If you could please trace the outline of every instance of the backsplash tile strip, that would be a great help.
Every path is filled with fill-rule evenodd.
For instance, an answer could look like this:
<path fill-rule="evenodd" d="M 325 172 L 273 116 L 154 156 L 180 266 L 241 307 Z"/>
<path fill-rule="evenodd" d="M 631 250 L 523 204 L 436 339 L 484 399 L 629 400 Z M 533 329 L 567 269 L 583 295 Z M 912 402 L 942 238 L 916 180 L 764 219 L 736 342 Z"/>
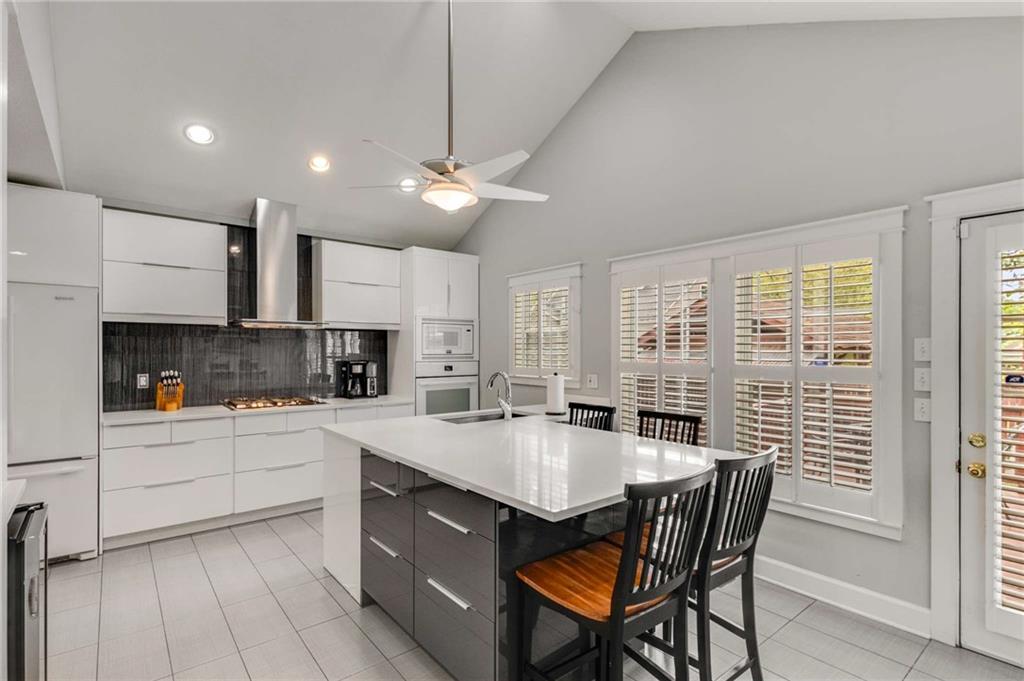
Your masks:
<path fill-rule="evenodd" d="M 338 359 L 378 361 L 381 395 L 387 392 L 387 331 L 304 330 L 300 329 L 251 329 L 195 325 L 144 324 L 104 322 L 103 327 L 103 411 L 119 411 L 154 408 L 154 387 L 162 369 L 181 370 L 186 387 L 185 406 L 214 405 L 231 396 L 287 395 L 328 397 L 334 394 L 334 362 Z M 135 384 L 137 373 L 149 373 L 151 386 L 147 389 L 136 389 Z"/>

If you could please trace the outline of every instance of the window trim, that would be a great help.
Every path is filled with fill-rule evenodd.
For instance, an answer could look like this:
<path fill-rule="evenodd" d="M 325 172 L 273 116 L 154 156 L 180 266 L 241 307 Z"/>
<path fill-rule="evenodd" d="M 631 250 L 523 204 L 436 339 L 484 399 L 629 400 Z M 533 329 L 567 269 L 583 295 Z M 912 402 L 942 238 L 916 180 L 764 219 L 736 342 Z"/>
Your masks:
<path fill-rule="evenodd" d="M 737 261 L 772 261 L 772 251 L 790 251 L 794 277 L 794 289 L 800 288 L 803 252 L 818 254 L 852 238 L 871 239 L 876 243 L 873 258 L 876 309 L 874 361 L 871 369 L 877 394 L 873 440 L 879 444 L 874 451 L 876 489 L 871 492 L 870 514 L 861 516 L 846 509 L 822 506 L 820 495 L 806 495 L 801 500 L 795 483 L 791 494 L 776 480 L 780 494 L 774 495 L 770 508 L 776 511 L 896 540 L 902 536 L 904 486 L 902 432 L 903 397 L 902 384 L 902 236 L 907 205 L 889 208 L 630 256 L 609 259 L 611 307 L 617 310 L 619 283 L 638 272 L 700 260 L 711 260 L 710 357 L 709 411 L 714 414 L 709 435 L 715 447 L 730 450 L 734 445 L 734 380 L 746 374 L 734 371 L 734 285 Z M 801 343 L 794 324 L 794 367 L 779 367 L 791 375 L 795 400 L 801 373 L 796 370 Z M 610 314 L 611 348 L 618 348 L 618 315 Z M 799 436 L 800 412 L 795 405 L 793 417 L 794 449 Z M 613 352 L 609 374 L 616 377 L 620 363 Z M 799 292 L 795 295 L 793 315 L 799 315 Z M 612 385 L 613 403 L 619 405 L 617 387 Z M 801 474 L 795 459 L 792 479 Z"/>
<path fill-rule="evenodd" d="M 543 268 L 520 273 L 507 275 L 507 331 L 506 335 L 507 351 L 506 356 L 511 381 L 516 384 L 536 386 L 546 386 L 546 379 L 538 365 L 536 375 L 522 374 L 515 373 L 514 350 L 514 302 L 516 293 L 528 290 L 539 290 L 560 286 L 569 286 L 569 369 L 566 375 L 566 387 L 576 389 L 581 387 L 581 366 L 580 347 L 581 325 L 581 307 L 580 286 L 582 275 L 582 261 L 567 264 Z M 538 363 L 541 355 L 541 340 L 538 339 Z"/>

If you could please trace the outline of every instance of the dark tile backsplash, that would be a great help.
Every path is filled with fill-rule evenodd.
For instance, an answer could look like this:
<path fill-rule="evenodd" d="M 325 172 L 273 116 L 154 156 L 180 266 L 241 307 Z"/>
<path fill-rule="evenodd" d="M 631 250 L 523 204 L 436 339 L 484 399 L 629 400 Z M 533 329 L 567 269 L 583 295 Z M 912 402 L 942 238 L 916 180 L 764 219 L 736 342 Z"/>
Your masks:
<path fill-rule="evenodd" d="M 103 326 L 103 411 L 118 411 L 154 408 L 154 385 L 162 369 L 180 369 L 186 386 L 185 406 L 213 405 L 230 396 L 288 395 L 329 397 L 333 395 L 334 361 L 338 359 L 371 360 L 378 362 L 381 394 L 387 391 L 387 331 L 260 329 L 190 325 L 141 324 L 105 322 Z M 135 389 L 137 373 L 149 373 L 151 386 L 147 389 Z"/>

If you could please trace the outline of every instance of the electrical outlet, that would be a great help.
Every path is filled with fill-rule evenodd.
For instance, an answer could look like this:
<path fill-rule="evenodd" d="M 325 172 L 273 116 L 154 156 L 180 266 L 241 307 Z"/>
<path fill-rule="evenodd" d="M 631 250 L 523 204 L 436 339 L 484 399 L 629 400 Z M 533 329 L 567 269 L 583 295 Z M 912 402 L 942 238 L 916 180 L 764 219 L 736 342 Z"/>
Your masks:
<path fill-rule="evenodd" d="M 598 389 L 598 374 L 586 374 L 586 389 Z"/>
<path fill-rule="evenodd" d="M 931 400 L 927 398 L 914 398 L 914 420 L 922 422 L 931 422 Z"/>
<path fill-rule="evenodd" d="M 138 373 L 137 376 L 137 389 L 145 389 L 149 387 L 149 373 Z"/>
<path fill-rule="evenodd" d="M 931 368 L 914 368 L 914 390 L 920 392 L 931 392 Z"/>
<path fill-rule="evenodd" d="M 932 358 L 931 351 L 931 338 L 914 338 L 914 361 L 930 362 Z"/>

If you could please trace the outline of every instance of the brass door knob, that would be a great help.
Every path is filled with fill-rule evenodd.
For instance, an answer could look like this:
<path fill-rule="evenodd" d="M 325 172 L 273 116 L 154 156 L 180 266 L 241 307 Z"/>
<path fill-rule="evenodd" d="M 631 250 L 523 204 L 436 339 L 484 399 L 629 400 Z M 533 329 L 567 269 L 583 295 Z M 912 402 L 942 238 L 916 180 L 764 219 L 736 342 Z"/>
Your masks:
<path fill-rule="evenodd" d="M 987 442 L 985 434 L 978 432 L 974 432 L 969 435 L 968 439 L 968 443 L 972 446 L 976 448 L 984 448 Z"/>
<path fill-rule="evenodd" d="M 985 463 L 979 462 L 973 462 L 968 464 L 967 471 L 970 476 L 977 479 L 981 479 L 986 477 L 986 467 Z"/>

